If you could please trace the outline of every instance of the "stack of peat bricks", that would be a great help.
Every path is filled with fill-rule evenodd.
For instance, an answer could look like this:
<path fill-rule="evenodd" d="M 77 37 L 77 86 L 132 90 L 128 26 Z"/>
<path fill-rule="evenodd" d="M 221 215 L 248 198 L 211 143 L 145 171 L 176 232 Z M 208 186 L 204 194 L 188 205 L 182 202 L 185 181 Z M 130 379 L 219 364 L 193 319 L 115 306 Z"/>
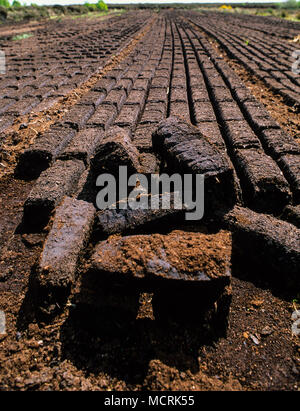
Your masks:
<path fill-rule="evenodd" d="M 231 271 L 247 268 L 251 274 L 265 276 L 287 288 L 299 289 L 300 243 L 299 239 L 300 199 L 299 147 L 289 135 L 285 134 L 227 65 L 209 48 L 204 36 L 174 12 L 169 11 L 159 15 L 131 53 L 101 79 L 60 121 L 39 137 L 19 158 L 18 175 L 38 178 L 24 205 L 24 226 L 36 231 L 48 229 L 48 235 L 35 270 L 35 283 L 38 307 L 43 313 L 52 315 L 64 306 L 76 284 L 81 281 L 87 292 L 94 292 L 99 307 L 122 311 L 134 319 L 138 315 L 140 293 L 153 293 L 152 303 L 155 320 L 192 321 L 196 323 L 207 321 L 221 330 L 226 329 L 231 298 Z M 99 210 L 96 205 L 97 188 L 96 181 L 99 174 L 110 173 L 118 179 L 119 166 L 126 166 L 129 174 L 140 173 L 147 175 L 163 172 L 204 176 L 204 217 L 199 221 L 185 222 L 184 211 L 175 208 L 154 210 L 122 208 Z"/>

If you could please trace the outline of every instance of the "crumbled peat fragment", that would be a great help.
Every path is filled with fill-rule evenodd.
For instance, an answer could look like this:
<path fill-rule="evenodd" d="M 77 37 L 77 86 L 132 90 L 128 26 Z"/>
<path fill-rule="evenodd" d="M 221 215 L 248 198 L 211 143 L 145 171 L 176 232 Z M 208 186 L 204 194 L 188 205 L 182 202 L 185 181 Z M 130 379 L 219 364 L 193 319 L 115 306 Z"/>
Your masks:
<path fill-rule="evenodd" d="M 202 174 L 205 178 L 205 209 L 207 210 L 214 204 L 220 206 L 220 204 L 232 205 L 236 201 L 236 197 L 233 173 L 233 168 L 230 166 L 225 157 L 216 147 L 212 145 L 206 137 L 201 133 L 199 129 L 179 117 L 169 117 L 168 119 L 161 122 L 156 130 L 152 135 L 153 148 L 163 156 L 166 160 L 170 169 L 179 173 Z"/>
<path fill-rule="evenodd" d="M 36 183 L 25 202 L 24 207 L 24 221 L 26 225 L 33 227 L 40 228 L 44 226 L 48 223 L 51 213 L 62 200 L 64 196 L 73 194 L 77 188 L 79 179 L 85 168 L 83 162 L 78 160 L 71 160 L 65 161 L 57 160 L 52 167 L 42 172 Z"/>
<path fill-rule="evenodd" d="M 95 209 L 92 204 L 79 200 L 68 197 L 66 197 L 61 204 L 57 207 L 52 227 L 47 238 L 37 267 L 36 276 L 37 294 L 39 306 L 43 313 L 51 314 L 57 310 L 58 306 L 63 304 L 68 297 L 71 287 L 75 280 L 75 275 L 78 259 L 84 247 L 88 242 L 94 221 Z"/>
<path fill-rule="evenodd" d="M 72 138 L 75 136 L 76 131 L 67 127 L 61 127 L 55 126 L 48 131 L 37 137 L 33 145 L 22 153 L 19 158 L 16 170 L 16 174 L 21 177 L 28 178 L 37 178 L 43 170 L 47 169 L 55 160 L 64 149 Z"/>
<path fill-rule="evenodd" d="M 120 209 L 118 203 L 116 209 L 112 209 L 102 210 L 97 213 L 95 229 L 100 235 L 103 234 L 109 235 L 126 232 L 132 232 L 141 229 L 147 229 L 152 230 L 157 227 L 160 230 L 167 228 L 172 221 L 176 221 L 176 223 L 184 220 L 184 205 L 181 210 L 174 208 L 174 194 L 170 192 L 170 208 L 166 209 L 162 209 L 162 195 L 148 196 L 149 209 L 132 209 L 128 207 L 127 209 Z M 156 197 L 159 206 L 155 209 L 151 209 L 151 198 Z"/>
<path fill-rule="evenodd" d="M 95 154 L 96 150 L 104 136 L 104 132 L 100 129 L 94 128 L 87 128 L 78 132 L 65 149 L 63 153 L 58 157 L 61 159 L 78 159 L 84 161 L 85 164 L 88 165 L 91 157 Z"/>
<path fill-rule="evenodd" d="M 259 275 L 270 276 L 273 282 L 277 278 L 281 287 L 300 289 L 299 273 L 300 259 L 300 230 L 293 225 L 269 215 L 260 214 L 248 209 L 240 207 L 237 207 L 221 217 L 223 227 L 233 232 L 233 252 L 236 257 L 247 266 L 247 270 L 251 270 L 251 275 L 259 272 Z"/>
<path fill-rule="evenodd" d="M 128 131 L 117 126 L 111 128 L 100 143 L 97 148 L 96 154 L 91 161 L 91 165 L 95 172 L 106 172 L 118 175 L 119 170 L 119 166 L 128 166 L 128 172 L 136 173 L 140 169 L 139 158 L 139 154 L 136 148 L 132 143 L 130 135 Z"/>
<path fill-rule="evenodd" d="M 124 287 L 123 293 L 130 293 L 140 291 L 154 292 L 155 312 L 156 317 L 161 319 L 165 318 L 190 319 L 200 319 L 200 313 L 213 309 L 222 301 L 218 307 L 218 314 L 224 319 L 228 312 L 230 297 L 231 247 L 231 234 L 226 231 L 221 231 L 215 234 L 207 234 L 192 232 L 174 231 L 167 235 L 155 234 L 150 235 L 112 236 L 107 240 L 97 244 L 91 259 L 91 273 L 101 281 L 102 287 L 109 287 L 113 284 Z"/>

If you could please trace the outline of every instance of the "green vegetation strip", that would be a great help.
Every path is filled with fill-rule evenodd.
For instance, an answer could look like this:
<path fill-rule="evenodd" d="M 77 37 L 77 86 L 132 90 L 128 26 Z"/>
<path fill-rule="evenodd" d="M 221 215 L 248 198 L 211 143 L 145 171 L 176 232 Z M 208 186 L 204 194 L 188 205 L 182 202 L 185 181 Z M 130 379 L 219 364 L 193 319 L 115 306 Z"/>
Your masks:
<path fill-rule="evenodd" d="M 96 17 L 111 13 L 111 8 L 109 11 L 107 6 L 103 0 L 99 0 L 96 4 L 88 3 L 78 5 L 62 6 L 64 5 L 44 6 L 39 6 L 33 3 L 29 6 L 23 5 L 17 0 L 0 0 L 0 23 L 11 22 L 17 22 L 25 20 L 37 20 L 50 18 L 56 18 L 58 19 L 66 17 L 73 18 L 87 16 L 92 16 L 94 13 Z"/>
<path fill-rule="evenodd" d="M 24 33 L 17 35 L 13 37 L 12 38 L 13 41 L 16 41 L 26 39 L 31 37 L 34 35 L 31 33 Z"/>

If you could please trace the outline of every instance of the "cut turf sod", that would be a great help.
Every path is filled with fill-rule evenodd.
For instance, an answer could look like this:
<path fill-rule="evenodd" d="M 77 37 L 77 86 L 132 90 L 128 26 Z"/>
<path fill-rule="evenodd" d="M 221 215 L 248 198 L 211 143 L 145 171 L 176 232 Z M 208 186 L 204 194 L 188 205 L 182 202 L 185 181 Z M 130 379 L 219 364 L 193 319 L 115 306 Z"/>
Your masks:
<path fill-rule="evenodd" d="M 36 275 L 35 279 L 37 288 L 36 292 L 38 300 L 39 308 L 45 313 L 49 314 L 55 312 L 59 306 L 63 304 L 68 296 L 75 279 L 76 268 L 78 260 L 89 239 L 94 221 L 95 209 L 91 204 L 68 197 L 66 197 L 57 209 L 53 220 L 53 224 L 47 238 L 38 264 L 36 270 Z"/>
<path fill-rule="evenodd" d="M 43 227 L 48 223 L 51 213 L 62 200 L 64 196 L 73 194 L 77 188 L 77 185 L 80 177 L 84 170 L 84 163 L 79 160 L 69 160 L 65 161 L 57 160 L 52 167 L 42 172 L 35 185 L 29 195 L 24 204 L 24 221 L 27 226 L 39 228 Z"/>
<path fill-rule="evenodd" d="M 124 237 L 112 236 L 107 240 L 98 243 L 90 260 L 91 265 L 90 272 L 96 278 L 104 289 L 109 289 L 112 285 L 120 287 L 119 291 L 129 296 L 142 291 L 154 292 L 155 298 L 155 309 L 160 319 L 174 318 L 178 320 L 185 318 L 187 322 L 190 318 L 197 321 L 206 310 L 211 310 L 218 299 L 230 294 L 229 290 L 231 267 L 231 236 L 229 232 L 221 231 L 215 234 L 207 234 L 191 232 L 174 231 L 167 235 L 156 234 L 148 235 L 136 235 Z M 228 310 L 228 299 L 225 297 L 223 309 Z"/>

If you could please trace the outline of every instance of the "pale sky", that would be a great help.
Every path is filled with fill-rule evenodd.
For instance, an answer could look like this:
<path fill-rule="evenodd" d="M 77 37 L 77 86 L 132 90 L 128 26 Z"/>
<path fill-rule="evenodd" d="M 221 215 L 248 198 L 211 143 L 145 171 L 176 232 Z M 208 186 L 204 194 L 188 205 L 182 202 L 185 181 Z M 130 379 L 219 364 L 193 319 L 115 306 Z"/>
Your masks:
<path fill-rule="evenodd" d="M 58 4 L 65 5 L 80 4 L 84 4 L 85 2 L 96 3 L 98 0 L 24 0 L 20 2 L 29 4 L 34 3 L 40 5 L 53 5 Z M 172 0 L 165 0 L 161 1 L 155 0 L 105 0 L 106 4 L 115 3 L 122 4 L 122 3 L 126 4 L 130 3 L 134 4 L 135 3 L 172 3 L 201 3 L 201 0 L 181 0 L 176 1 Z M 261 1 L 257 0 L 250 0 L 246 1 L 240 0 L 232 0 L 228 1 L 216 0 L 204 0 L 203 3 L 216 3 L 218 2 L 223 4 L 230 3 L 244 3 L 242 2 L 251 3 L 257 3 Z M 263 0 L 264 3 L 269 2 L 273 3 L 277 0 Z"/>

